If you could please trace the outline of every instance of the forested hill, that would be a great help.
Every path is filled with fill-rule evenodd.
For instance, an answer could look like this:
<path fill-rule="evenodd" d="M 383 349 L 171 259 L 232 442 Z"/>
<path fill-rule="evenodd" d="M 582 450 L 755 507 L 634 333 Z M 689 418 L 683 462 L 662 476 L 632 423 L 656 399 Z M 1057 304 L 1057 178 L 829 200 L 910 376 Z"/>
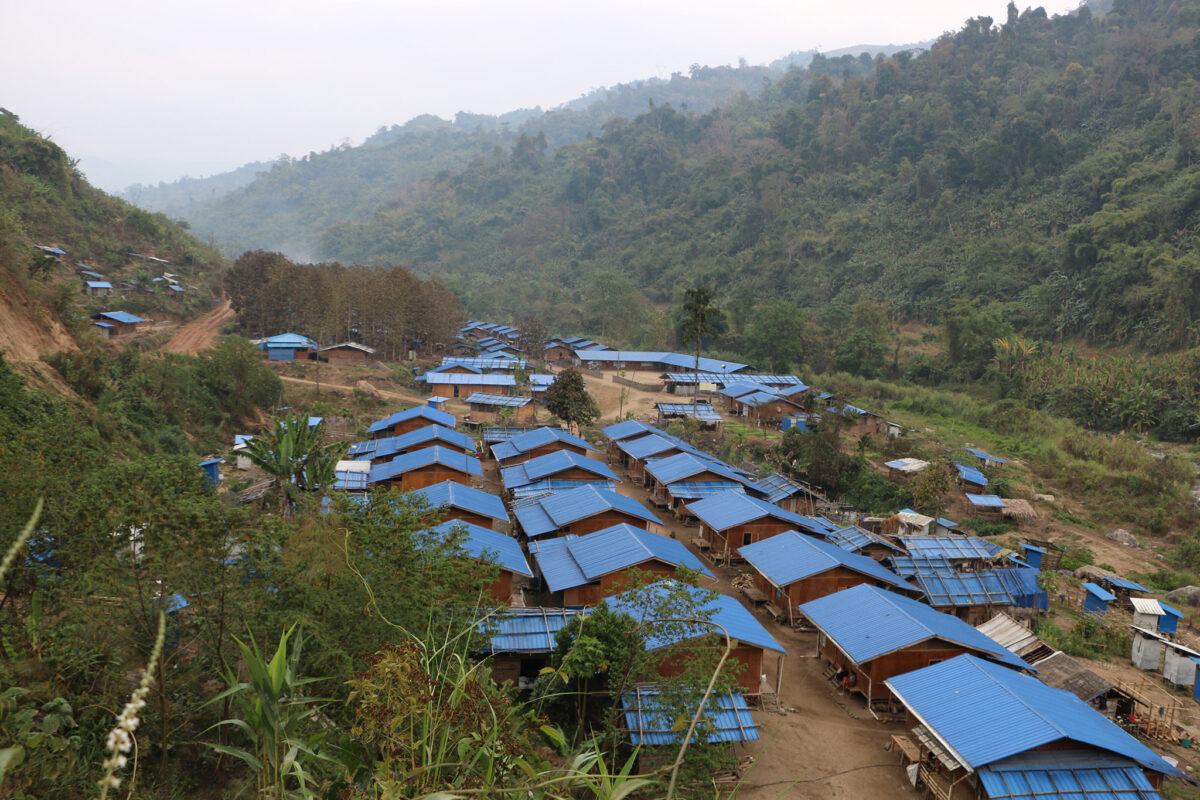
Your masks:
<path fill-rule="evenodd" d="M 406 200 L 407 189 L 445 170 L 460 171 L 475 161 L 497 164 L 522 135 L 552 153 L 556 148 L 600 134 L 611 120 L 634 118 L 656 104 L 703 113 L 746 97 L 757 97 L 771 80 L 778 79 L 791 65 L 826 64 L 838 74 L 847 70 L 867 75 L 873 68 L 872 54 L 893 52 L 899 47 L 864 45 L 843 50 L 836 58 L 796 52 L 767 66 L 693 66 L 687 74 L 677 73 L 666 79 L 649 79 L 595 90 L 553 109 L 523 109 L 496 116 L 460 112 L 451 122 L 426 114 L 401 125 L 380 128 L 360 146 L 343 145 L 324 152 L 282 158 L 273 163 L 250 164 L 231 172 L 207 178 L 129 187 L 121 197 L 146 208 L 186 219 L 201 236 L 212 235 L 230 256 L 255 247 L 281 251 L 296 259 L 313 259 L 322 232 L 333 223 L 346 220 L 364 221 L 381 209 Z"/>
<path fill-rule="evenodd" d="M 1099 19 L 1086 9 L 1051 19 L 1042 11 L 1010 12 L 1007 20 L 974 19 L 918 56 L 902 53 L 880 62 L 865 76 L 814 67 L 786 75 L 763 94 L 699 116 L 661 105 L 629 123 L 612 124 L 598 137 L 546 155 L 526 142 L 497 161 L 481 161 L 424 185 L 419 201 L 398 204 L 365 223 L 337 224 L 322 240 L 320 256 L 351 262 L 412 264 L 460 287 L 470 312 L 501 320 L 539 311 L 552 327 L 583 319 L 636 338 L 653 339 L 639 318 L 639 293 L 655 304 L 671 302 L 678 288 L 706 280 L 731 307 L 782 297 L 804 307 L 830 309 L 862 299 L 882 300 L 898 318 L 936 321 L 959 299 L 990 307 L 1023 331 L 1049 339 L 1079 334 L 1164 348 L 1196 343 L 1200 272 L 1196 251 L 1200 173 L 1200 2 L 1121 2 Z"/>

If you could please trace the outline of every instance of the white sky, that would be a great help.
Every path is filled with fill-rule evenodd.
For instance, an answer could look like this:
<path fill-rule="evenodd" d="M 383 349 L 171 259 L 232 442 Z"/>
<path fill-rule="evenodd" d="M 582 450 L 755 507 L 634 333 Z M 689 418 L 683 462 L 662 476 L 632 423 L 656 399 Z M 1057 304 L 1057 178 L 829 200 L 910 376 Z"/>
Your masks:
<path fill-rule="evenodd" d="M 424 112 L 450 119 L 458 110 L 490 114 L 539 105 L 547 109 L 600 86 L 686 71 L 691 64 L 763 64 L 797 50 L 832 50 L 856 44 L 899 44 L 928 40 L 981 14 L 1004 20 L 1006 0 L 605 0 L 342 0 L 271 2 L 255 0 L 0 0 L 0 104 L 66 148 L 95 182 L 112 191 L 136 181 L 152 182 L 219 172 L 247 162 L 324 150 L 348 138 L 356 144 L 382 125 L 398 124 Z M 1042 4 L 1051 15 L 1077 7 L 1079 0 L 1051 0 Z"/>

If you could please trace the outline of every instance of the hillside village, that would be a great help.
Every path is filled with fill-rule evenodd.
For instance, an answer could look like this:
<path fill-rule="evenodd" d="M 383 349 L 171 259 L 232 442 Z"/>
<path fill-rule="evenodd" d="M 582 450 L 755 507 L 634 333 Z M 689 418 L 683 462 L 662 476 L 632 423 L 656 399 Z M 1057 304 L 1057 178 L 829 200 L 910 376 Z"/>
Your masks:
<path fill-rule="evenodd" d="M 720 786 L 740 785 L 740 797 L 768 797 L 800 776 L 790 769 L 798 739 L 806 755 L 805 781 L 881 759 L 891 762 L 825 785 L 859 796 L 892 796 L 913 791 L 935 797 L 1023 796 L 1017 785 L 1105 786 L 1147 797 L 1200 764 L 1190 750 L 1200 716 L 1199 652 L 1189 597 L 1173 606 L 1137 581 L 1097 567 L 1063 570 L 1063 544 L 1041 539 L 1036 521 L 1048 504 L 993 494 L 992 480 L 1019 466 L 978 446 L 945 451 L 953 473 L 944 514 L 986 523 L 1008 522 L 1012 535 L 985 539 L 951 519 L 900 508 L 874 516 L 830 500 L 822 488 L 760 465 L 726 463 L 703 447 L 726 426 L 745 426 L 766 437 L 815 430 L 832 417 L 847 440 L 908 437 L 904 426 L 788 375 L 762 374 L 745 365 L 676 353 L 619 351 L 579 337 L 549 338 L 533 354 L 513 326 L 468 321 L 439 363 L 423 370 L 408 393 L 425 401 L 370 422 L 336 465 L 335 502 L 365 502 L 369 492 L 389 487 L 418 495 L 438 511 L 428 537 L 460 532 L 465 553 L 499 568 L 486 593 L 496 603 L 490 635 L 476 655 L 490 660 L 492 678 L 527 692 L 555 662 L 561 630 L 600 605 L 620 609 L 628 586 L 682 580 L 697 587 L 710 621 L 645 645 L 668 648 L 682 638 L 712 638 L 714 623 L 730 640 L 729 658 L 742 666 L 734 682 L 703 705 L 708 740 L 728 746 L 737 763 L 718 775 Z M 319 346 L 302 334 L 285 333 L 256 342 L 271 363 L 327 361 L 369 375 L 373 350 L 352 341 Z M 564 370 L 581 370 L 609 425 L 562 428 L 544 408 L 546 390 Z M 620 695 L 622 735 L 647 749 L 679 742 L 652 710 L 654 684 L 638 684 L 637 695 Z M 1100 651 L 1107 663 L 1068 655 L 1034 631 L 1046 622 L 1101 626 L 1124 649 Z M 827 715 L 852 724 L 855 744 L 831 749 L 826 730 L 809 722 Z M 931 462 L 905 457 L 877 465 L 892 480 L 911 483 Z M 251 462 L 237 456 L 251 437 L 239 435 L 234 454 L 209 464 L 236 484 Z M 345 422 L 308 419 L 338 439 L 353 436 Z M 354 385 L 356 394 L 378 394 L 368 376 Z"/>

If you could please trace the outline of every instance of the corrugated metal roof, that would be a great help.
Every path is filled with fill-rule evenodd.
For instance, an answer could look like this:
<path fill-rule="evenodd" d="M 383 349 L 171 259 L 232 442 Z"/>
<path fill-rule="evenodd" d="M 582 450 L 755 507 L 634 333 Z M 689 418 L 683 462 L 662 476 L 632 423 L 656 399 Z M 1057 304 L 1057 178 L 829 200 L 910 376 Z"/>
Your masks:
<path fill-rule="evenodd" d="M 703 457 L 693 452 L 684 452 L 663 458 L 646 460 L 645 470 L 661 484 L 672 484 L 706 472 L 747 485 L 751 483 L 741 474 L 722 462 Z"/>
<path fill-rule="evenodd" d="M 434 446 L 401 455 L 392 461 L 372 466 L 369 482 L 373 483 L 390 479 L 412 470 L 436 464 L 461 472 L 481 477 L 483 473 L 481 465 L 477 458 L 438 446 Z"/>
<path fill-rule="evenodd" d="M 737 398 L 758 392 L 762 389 L 762 384 L 756 383 L 746 383 L 741 381 L 729 384 L 719 391 L 719 394 L 729 398 Z"/>
<path fill-rule="evenodd" d="M 593 580 L 609 573 L 653 558 L 668 564 L 687 567 L 716 580 L 714 576 L 692 552 L 680 541 L 623 523 L 579 537 L 569 537 L 568 548 L 587 578 Z"/>
<path fill-rule="evenodd" d="M 454 385 L 515 387 L 515 376 L 501 373 L 477 374 L 445 373 L 425 373 L 424 380 L 431 385 L 447 384 Z"/>
<path fill-rule="evenodd" d="M 1157 616 L 1161 616 L 1165 615 L 1165 611 L 1157 600 L 1149 598 L 1141 598 L 1131 597 L 1130 601 L 1133 606 L 1135 613 Z"/>
<path fill-rule="evenodd" d="M 792 524 L 799 525 L 805 520 L 800 515 L 787 511 L 772 503 L 738 492 L 726 492 L 689 504 L 686 508 L 704 523 L 715 530 L 719 531 L 763 517 L 770 516 Z"/>
<path fill-rule="evenodd" d="M 666 373 L 666 381 L 677 384 L 690 385 L 697 383 L 728 384 L 731 378 L 739 384 L 768 385 L 780 387 L 791 386 L 803 386 L 802 382 L 794 375 L 760 374 L 747 374 L 742 372 L 732 375 L 727 372 L 708 372 L 702 371 L 697 375 L 692 372 L 678 372 Z"/>
<path fill-rule="evenodd" d="M 677 353 L 658 351 L 636 351 L 581 349 L 577 347 L 572 353 L 582 362 L 645 362 L 660 365 L 665 371 L 670 368 L 686 370 L 696 365 L 695 355 L 690 356 Z M 747 365 L 735 362 L 727 362 L 704 357 L 699 357 L 699 367 L 701 371 L 719 374 L 731 374 L 746 368 Z"/>
<path fill-rule="evenodd" d="M 1135 581 L 1114 576 L 1107 576 L 1101 579 L 1112 586 L 1138 592 L 1151 593 L 1152 590 Z"/>
<path fill-rule="evenodd" d="M 501 479 L 505 488 L 509 489 L 535 482 L 573 468 L 580 468 L 605 479 L 620 482 L 620 478 L 614 473 L 608 465 L 594 459 L 564 450 L 537 457 L 524 463 L 501 469 Z"/>
<path fill-rule="evenodd" d="M 911 556 L 930 558 L 946 558 L 952 560 L 968 560 L 991 559 L 993 552 L 989 543 L 975 537 L 951 536 L 922 536 L 920 537 L 900 537 L 901 543 Z"/>
<path fill-rule="evenodd" d="M 1153 788 L 1141 768 L 1127 758 L 1097 758 L 1089 753 L 1067 751 L 1048 753 L 1031 753 L 1029 759 L 1019 756 L 979 770 L 980 782 L 989 800 L 1159 800 L 1160 796 Z"/>
<path fill-rule="evenodd" d="M 315 348 L 317 345 L 313 340 L 306 336 L 290 332 L 268 337 L 262 341 L 266 347 L 300 348 L 307 347 Z"/>
<path fill-rule="evenodd" d="M 1149 769 L 1169 775 L 1183 775 L 1177 769 L 1071 693 L 1047 686 L 1037 679 L 965 654 L 946 661 L 890 678 L 885 682 L 907 707 L 968 767 L 976 769 L 1064 738 L 1130 758 Z"/>
<path fill-rule="evenodd" d="M 800 610 L 845 653 L 858 664 L 864 664 L 883 655 L 935 638 L 963 646 L 1016 669 L 1032 669 L 1026 662 L 959 618 L 937 611 L 923 603 L 877 587 L 861 584 L 800 605 Z"/>
<path fill-rule="evenodd" d="M 1004 459 L 990 454 L 980 449 L 968 447 L 965 450 L 975 456 L 983 460 L 1001 464 L 1007 464 L 1008 462 Z"/>
<path fill-rule="evenodd" d="M 908 457 L 885 462 L 885 467 L 908 474 L 916 473 L 923 470 L 929 466 L 929 462 L 921 459 Z"/>
<path fill-rule="evenodd" d="M 1036 659 L 1038 653 L 1047 653 L 1050 649 L 1033 631 L 1001 611 L 987 621 L 976 626 L 976 629 L 1002 646 L 1023 658 Z"/>
<path fill-rule="evenodd" d="M 528 362 L 525 358 L 502 357 L 481 358 L 463 357 L 443 357 L 441 364 L 442 367 L 458 365 L 487 370 L 508 369 L 524 369 L 528 367 Z"/>
<path fill-rule="evenodd" d="M 629 734 L 631 745 L 675 745 L 682 739 L 683 731 L 679 729 L 676 715 L 680 711 L 664 708 L 660 702 L 658 689 L 652 686 L 639 686 L 632 692 L 621 693 L 620 702 L 623 712 L 623 729 Z M 703 731 L 708 731 L 704 741 L 711 743 L 724 742 L 733 743 L 759 740 L 759 731 L 743 696 L 738 693 L 723 693 L 710 696 L 702 717 Z M 695 706 L 689 711 L 683 710 L 689 721 L 695 713 Z"/>
<path fill-rule="evenodd" d="M 489 653 L 521 653 L 528 654 L 551 653 L 556 648 L 555 635 L 576 617 L 589 614 L 590 610 L 576 610 L 552 608 L 513 608 L 488 617 L 483 624 L 494 626 L 494 631 L 488 649 Z"/>
<path fill-rule="evenodd" d="M 456 519 L 446 521 L 429 529 L 428 533 L 442 537 L 449 536 L 453 530 L 461 530 L 465 536 L 462 542 L 463 549 L 473 558 L 495 564 L 507 571 L 531 577 L 533 573 L 518 542 L 505 534 L 468 522 Z"/>
<path fill-rule="evenodd" d="M 110 282 L 103 280 L 88 280 L 85 284 L 90 288 L 99 289 L 103 288 L 112 289 L 112 285 Z"/>
<path fill-rule="evenodd" d="M 467 404 L 475 405 L 499 407 L 510 407 L 515 408 L 522 407 L 532 402 L 532 398 L 520 396 L 499 395 L 477 392 L 470 395 L 466 400 Z"/>
<path fill-rule="evenodd" d="M 591 485 L 585 485 L 567 491 L 548 494 L 518 508 L 514 512 L 527 536 L 534 537 L 550 533 L 580 520 L 602 513 L 615 510 L 652 523 L 661 524 L 660 520 L 636 499 Z"/>
<path fill-rule="evenodd" d="M 530 554 L 549 592 L 558 592 L 586 584 L 590 581 L 568 549 L 568 539 L 575 538 L 570 536 L 561 538 L 552 538 L 528 542 Z"/>
<path fill-rule="evenodd" d="M 1116 599 L 1116 595 L 1113 594 L 1097 584 L 1090 582 L 1083 582 L 1082 585 L 1086 592 L 1096 597 L 1103 602 L 1109 602 Z"/>
<path fill-rule="evenodd" d="M 900 548 L 881 536 L 862 528 L 855 526 L 851 526 L 832 532 L 825 537 L 827 541 L 849 552 L 856 552 L 872 544 L 877 544 L 900 553 Z"/>
<path fill-rule="evenodd" d="M 507 522 L 510 518 L 502 500 L 498 497 L 487 492 L 452 481 L 444 481 L 411 492 L 412 496 L 423 498 L 431 508 L 447 508 L 451 510 L 460 510 Z"/>
<path fill-rule="evenodd" d="M 101 318 L 106 319 L 125 324 L 134 324 L 148 321 L 147 320 L 124 311 L 115 311 L 113 312 L 103 312 L 92 315 L 92 319 Z"/>
<path fill-rule="evenodd" d="M 648 434 L 656 434 L 663 435 L 664 432 L 643 422 L 630 419 L 604 427 L 600 431 L 611 441 L 618 441 L 637 436 Z"/>
<path fill-rule="evenodd" d="M 694 417 L 701 422 L 720 422 L 722 418 L 708 402 L 699 402 L 694 405 L 690 403 L 656 403 L 656 408 L 661 415 L 668 416 Z"/>
<path fill-rule="evenodd" d="M 954 572 L 954 564 L 944 557 L 906 556 L 892 556 L 887 559 L 896 573 L 905 577 L 921 574 Z"/>
<path fill-rule="evenodd" d="M 444 364 L 437 367 L 426 370 L 422 377 L 417 380 L 420 380 L 432 374 L 439 373 L 443 373 L 456 368 L 470 370 L 471 374 L 482 374 L 482 370 L 478 368 L 464 364 Z"/>
<path fill-rule="evenodd" d="M 728 491 L 739 493 L 745 493 L 745 488 L 742 484 L 732 481 L 688 481 L 667 484 L 665 488 L 668 494 L 673 498 L 680 500 L 695 500 L 724 493 Z"/>
<path fill-rule="evenodd" d="M 843 567 L 905 590 L 916 591 L 916 587 L 908 583 L 870 558 L 847 551 L 831 543 L 793 531 L 788 531 L 736 549 L 761 575 L 778 588 L 838 567 Z"/>
<path fill-rule="evenodd" d="M 586 441 L 559 428 L 542 427 L 522 434 L 507 441 L 505 452 L 511 451 L 511 455 L 517 455 L 550 444 L 557 442 L 571 445 L 592 451 L 596 449 Z M 493 448 L 494 453 L 498 448 Z"/>
<path fill-rule="evenodd" d="M 480 432 L 480 437 L 485 444 L 489 445 L 504 441 L 507 441 L 535 428 L 527 426 L 484 426 Z"/>
<path fill-rule="evenodd" d="M 712 613 L 710 620 L 722 626 L 733 640 L 781 653 L 787 653 L 785 649 L 776 641 L 754 615 L 735 599 L 719 593 L 712 599 L 702 604 L 698 610 Z M 687 638 L 714 634 L 721 635 L 713 626 L 698 623 L 680 631 L 677 626 L 673 627 L 672 634 L 656 633 L 654 626 L 648 626 L 647 649 L 657 649 Z M 631 605 L 627 595 L 615 595 L 604 600 L 611 612 L 629 614 L 640 623 L 652 618 L 645 615 L 654 612 Z M 699 603 L 708 592 L 695 587 L 689 587 L 672 580 L 664 580 L 646 587 L 651 594 L 663 598 L 675 587 L 691 595 Z"/>
<path fill-rule="evenodd" d="M 974 506 L 980 508 L 1005 508 L 1006 505 L 1003 499 L 996 495 L 988 495 L 966 494 L 967 500 Z"/>
<path fill-rule="evenodd" d="M 802 532 L 822 537 L 832 536 L 840 531 L 841 527 L 825 518 L 820 516 L 814 516 L 800 515 L 800 519 L 798 524 Z"/>
<path fill-rule="evenodd" d="M 777 472 L 769 476 L 756 481 L 758 487 L 765 492 L 769 501 L 777 503 L 781 500 L 801 493 L 808 494 L 817 499 L 824 501 L 826 498 L 811 489 Z"/>
<path fill-rule="evenodd" d="M 964 465 L 957 461 L 953 461 L 957 470 L 959 479 L 976 486 L 987 487 L 989 484 L 987 477 L 978 469 Z"/>
<path fill-rule="evenodd" d="M 551 493 L 567 491 L 586 485 L 590 485 L 603 489 L 616 490 L 615 482 L 607 480 L 586 481 L 582 480 L 562 480 L 546 479 L 512 489 L 512 496 L 514 503 L 521 500 L 537 498 Z"/>
<path fill-rule="evenodd" d="M 354 443 L 360 447 L 347 452 L 361 455 L 369 451 L 373 458 L 382 458 L 411 449 L 412 447 L 432 441 L 443 441 L 458 446 L 469 452 L 476 452 L 476 447 L 472 438 L 465 434 L 441 425 L 432 424 L 408 432 L 402 435 Z"/>
<path fill-rule="evenodd" d="M 1009 590 L 994 570 L 971 573 L 945 572 L 924 572 L 916 574 L 913 579 L 925 593 L 928 603 L 935 607 L 956 607 L 980 605 L 1010 606 L 1015 603 Z"/>
<path fill-rule="evenodd" d="M 638 460 L 658 455 L 668 450 L 676 450 L 685 451 L 689 449 L 670 439 L 656 434 L 642 436 L 619 441 L 618 447 L 631 457 Z"/>
<path fill-rule="evenodd" d="M 415 418 L 427 419 L 431 422 L 453 428 L 457 422 L 455 416 L 446 412 L 431 408 L 425 405 L 421 405 L 391 415 L 375 422 L 368 429 L 368 433 L 372 433 L 387 429 L 397 424 Z"/>

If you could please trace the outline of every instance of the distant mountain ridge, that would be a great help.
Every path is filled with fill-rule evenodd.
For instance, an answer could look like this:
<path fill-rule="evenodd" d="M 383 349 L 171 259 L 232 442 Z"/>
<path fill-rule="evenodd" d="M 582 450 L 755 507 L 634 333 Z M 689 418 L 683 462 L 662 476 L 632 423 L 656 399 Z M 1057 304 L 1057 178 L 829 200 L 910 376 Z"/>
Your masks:
<path fill-rule="evenodd" d="M 259 162 L 206 178 L 187 178 L 170 183 L 131 186 L 119 195 L 130 203 L 186 220 L 198 236 L 211 237 L 229 255 L 256 248 L 282 251 L 295 260 L 314 260 L 323 230 L 336 223 L 364 219 L 399 200 L 421 181 L 446 170 L 460 170 L 477 159 L 496 161 L 498 149 L 509 150 L 523 134 L 548 151 L 601 134 L 609 120 L 634 118 L 656 104 L 703 114 L 744 97 L 758 97 L 767 83 L 792 69 L 809 66 L 816 53 L 796 51 L 765 66 L 693 66 L 687 74 L 677 73 L 666 79 L 654 78 L 597 89 L 549 110 L 519 109 L 496 116 L 458 113 L 453 121 L 423 114 L 401 125 L 383 126 L 356 148 L 344 146 L 275 162 Z M 924 45 L 861 45 L 836 51 L 821 58 L 866 54 L 866 59 Z"/>

